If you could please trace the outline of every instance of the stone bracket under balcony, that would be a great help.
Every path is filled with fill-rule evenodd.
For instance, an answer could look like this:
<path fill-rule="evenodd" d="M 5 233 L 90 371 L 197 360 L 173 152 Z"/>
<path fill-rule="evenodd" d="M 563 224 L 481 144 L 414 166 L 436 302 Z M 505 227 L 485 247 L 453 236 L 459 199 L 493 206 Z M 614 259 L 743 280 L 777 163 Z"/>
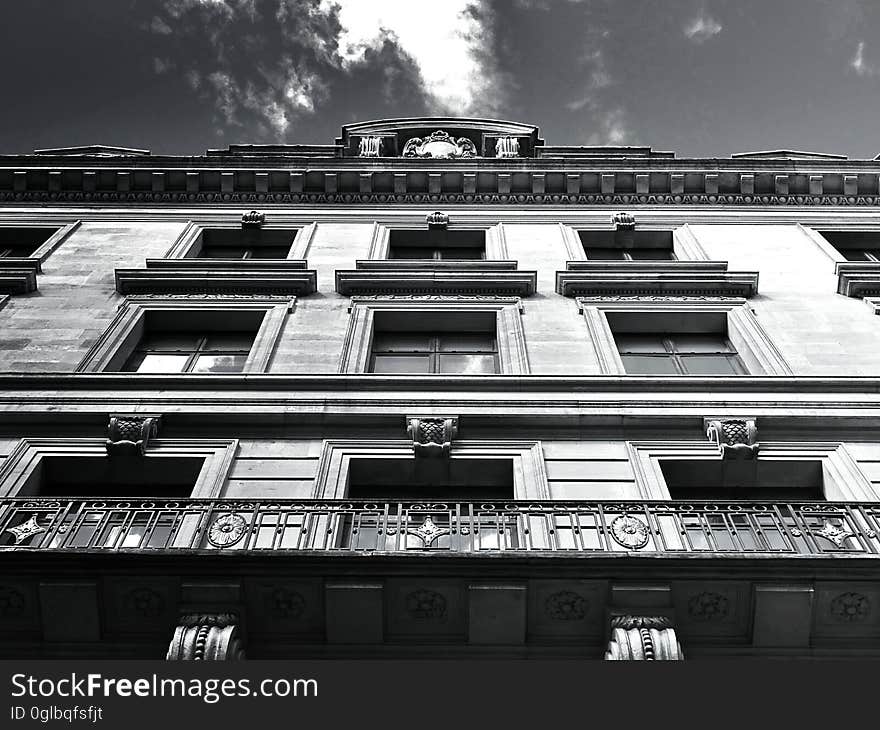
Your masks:
<path fill-rule="evenodd" d="M 568 297 L 591 296 L 723 296 L 749 298 L 758 293 L 758 272 L 729 272 L 727 262 L 717 261 L 568 261 L 566 270 L 556 272 L 556 292 Z"/>
<path fill-rule="evenodd" d="M 14 258 L 0 258 L 0 293 L 15 294 L 26 294 L 37 290 L 37 274 L 42 273 L 40 259 L 32 257 L 18 257 Z"/>
<path fill-rule="evenodd" d="M 872 262 L 846 262 L 836 263 L 835 273 L 838 277 L 838 285 L 837 292 L 845 296 L 861 298 L 867 296 L 880 296 L 880 263 Z"/>
<path fill-rule="evenodd" d="M 186 258 L 182 259 L 147 259 L 146 268 L 128 269 L 116 269 L 116 289 L 121 294 L 219 293 L 240 294 L 287 294 L 299 296 L 313 293 L 316 289 L 317 271 L 307 268 L 306 260 L 290 259 L 221 259 Z"/>
<path fill-rule="evenodd" d="M 423 294 L 450 295 L 484 295 L 525 297 L 536 293 L 537 271 L 519 271 L 515 261 L 392 260 L 357 260 L 355 270 L 336 270 L 336 291 L 343 295 Z"/>

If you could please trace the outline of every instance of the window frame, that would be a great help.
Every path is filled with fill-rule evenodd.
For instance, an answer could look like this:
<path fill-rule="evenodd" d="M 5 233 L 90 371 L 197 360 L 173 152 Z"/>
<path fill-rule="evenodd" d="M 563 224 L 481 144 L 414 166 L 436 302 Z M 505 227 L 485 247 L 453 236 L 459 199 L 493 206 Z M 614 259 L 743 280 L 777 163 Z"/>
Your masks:
<path fill-rule="evenodd" d="M 201 250 L 201 240 L 203 232 L 207 229 L 241 230 L 240 214 L 237 219 L 231 220 L 227 217 L 211 221 L 207 220 L 187 221 L 178 237 L 162 258 L 167 259 L 197 259 Z M 262 261 L 270 265 L 272 261 L 289 260 L 305 260 L 316 233 L 317 223 L 313 221 L 305 222 L 295 222 L 273 216 L 272 221 L 261 226 L 265 230 L 297 228 L 297 232 L 285 259 L 221 259 L 230 262 L 246 260 Z M 202 259 L 206 260 L 219 260 L 217 259 Z"/>
<path fill-rule="evenodd" d="M 672 249 L 673 259 L 637 260 L 630 262 L 640 264 L 651 264 L 668 266 L 677 262 L 698 261 L 710 261 L 710 258 L 689 224 L 671 227 L 666 223 L 653 224 L 649 222 L 643 222 L 640 217 L 638 225 L 642 230 L 672 231 Z M 624 263 L 623 260 L 588 259 L 578 231 L 609 231 L 608 225 L 590 224 L 579 225 L 559 223 L 559 228 L 569 261 L 580 261 L 603 262 L 607 264 Z"/>
<path fill-rule="evenodd" d="M 81 226 L 82 221 L 78 220 L 63 222 L 55 222 L 50 219 L 45 220 L 39 219 L 26 221 L 6 220 L 0 221 L 0 228 L 58 228 L 55 232 L 41 244 L 27 257 L 16 257 L 0 258 L 0 266 L 4 262 L 24 259 L 29 260 L 35 260 L 40 263 L 44 262 L 65 240 Z"/>
<path fill-rule="evenodd" d="M 452 445 L 449 458 L 484 459 L 512 459 L 514 500 L 550 500 L 550 491 L 541 441 L 495 440 L 456 440 Z M 312 499 L 347 499 L 350 464 L 352 459 L 414 459 L 412 440 L 382 440 L 341 439 L 323 441 L 315 478 Z"/>
<path fill-rule="evenodd" d="M 433 261 L 438 259 L 390 259 L 390 236 L 392 230 L 426 230 L 426 223 L 423 217 L 385 223 L 374 222 L 368 256 L 368 260 L 385 260 L 394 262 Z M 468 221 L 462 222 L 457 219 L 454 223 L 449 223 L 449 230 L 485 230 L 485 256 L 481 259 L 465 259 L 461 260 L 475 263 L 490 261 L 505 261 L 509 259 L 505 228 L 503 223 L 487 223 L 476 221 Z M 440 260 L 453 262 L 457 259 L 441 259 Z"/>
<path fill-rule="evenodd" d="M 265 313 L 241 374 L 267 372 L 288 316 L 294 309 L 296 297 L 283 296 L 160 295 L 128 296 L 120 305 L 115 317 L 82 359 L 74 372 L 127 372 L 120 369 L 128 360 L 137 347 L 143 334 L 147 312 L 164 311 L 178 311 L 183 314 L 213 312 L 219 314 L 232 311 Z M 200 373 L 176 373 L 176 375 L 205 375 Z"/>
<path fill-rule="evenodd" d="M 880 500 L 870 481 L 861 469 L 857 461 L 842 442 L 762 442 L 757 459 L 761 461 L 821 461 L 823 473 L 823 490 L 827 502 L 875 502 Z M 661 460 L 694 461 L 719 461 L 722 457 L 717 445 L 708 442 L 642 441 L 626 441 L 626 448 L 634 473 L 636 487 L 639 493 L 637 499 L 671 501 L 671 496 L 660 464 Z"/>
<path fill-rule="evenodd" d="M 687 371 L 686 364 L 689 357 L 693 355 L 704 356 L 718 356 L 734 363 L 733 370 L 740 370 L 729 375 L 747 375 L 748 371 L 738 353 L 726 334 L 720 337 L 730 349 L 726 351 L 710 352 L 690 352 L 680 350 L 676 344 L 676 340 L 681 333 L 677 332 L 665 332 L 660 337 L 661 345 L 666 352 L 637 351 L 627 352 L 621 349 L 618 342 L 618 351 L 625 368 L 626 364 L 624 358 L 629 355 L 657 358 L 664 358 L 671 361 L 678 375 L 714 375 L 716 374 L 691 373 Z M 618 334 L 632 334 L 623 332 Z M 629 374 L 639 374 L 626 372 Z"/>
<path fill-rule="evenodd" d="M 606 316 L 608 312 L 655 313 L 674 315 L 684 313 L 700 314 L 719 313 L 726 315 L 727 325 L 727 336 L 747 370 L 744 376 L 767 375 L 791 375 L 792 371 L 780 352 L 761 326 L 745 299 L 738 298 L 680 297 L 610 297 L 588 298 L 580 297 L 575 299 L 587 325 L 588 337 L 594 348 L 601 374 L 618 375 L 627 375 L 612 329 Z M 743 377 L 743 375 L 727 376 L 685 376 L 690 377 Z M 668 377 L 684 377 L 677 375 Z"/>
<path fill-rule="evenodd" d="M 32 477 L 44 457 L 96 457 L 111 458 L 107 453 L 105 439 L 87 438 L 22 438 L 0 468 L 0 497 L 15 497 Z M 235 459 L 239 443 L 238 439 L 157 439 L 151 441 L 145 458 L 156 457 L 172 459 L 177 458 L 203 458 L 204 462 L 189 499 L 209 499 L 220 498 Z M 119 499 L 130 499 L 122 494 Z M 49 497 L 56 501 L 60 497 Z M 79 499 L 75 495 L 70 500 Z"/>
<path fill-rule="evenodd" d="M 491 348 L 486 350 L 456 350 L 442 349 L 440 341 L 445 332 L 432 331 L 424 334 L 430 341 L 429 349 L 421 350 L 380 350 L 378 354 L 399 355 L 404 356 L 409 354 L 427 356 L 431 367 L 427 374 L 456 374 L 454 373 L 446 373 L 439 369 L 441 355 L 477 354 L 482 355 L 492 355 L 494 374 L 498 374 L 500 363 L 497 338 L 497 334 L 479 333 L 488 335 L 493 343 Z M 374 336 L 371 346 L 369 366 L 369 372 L 375 374 L 383 374 L 388 375 L 397 373 L 376 372 L 375 363 L 377 352 L 375 345 L 375 334 L 381 334 L 374 331 Z M 447 333 L 456 336 L 462 334 L 470 334 L 474 332 L 456 332 Z M 400 334 L 414 334 L 410 332 L 405 333 Z"/>
<path fill-rule="evenodd" d="M 337 372 L 369 374 L 376 314 L 383 312 L 410 313 L 415 319 L 430 315 L 447 318 L 474 313 L 495 313 L 495 336 L 498 352 L 498 375 L 518 375 L 529 374 L 529 366 L 523 327 L 521 319 L 522 305 L 519 297 L 476 297 L 396 296 L 380 297 L 352 297 L 349 308 L 350 318 L 346 331 Z M 375 377 L 392 377 L 392 375 L 376 373 Z"/>

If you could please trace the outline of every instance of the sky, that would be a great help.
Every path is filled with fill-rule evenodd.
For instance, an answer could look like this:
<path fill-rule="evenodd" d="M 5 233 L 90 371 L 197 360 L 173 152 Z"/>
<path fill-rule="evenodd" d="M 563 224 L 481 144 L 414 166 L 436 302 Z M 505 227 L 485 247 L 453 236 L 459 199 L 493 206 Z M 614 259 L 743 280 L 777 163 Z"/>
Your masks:
<path fill-rule="evenodd" d="M 233 143 L 332 143 L 343 123 L 388 117 L 448 115 L 510 119 L 539 125 L 548 144 L 646 145 L 687 157 L 724 157 L 739 151 L 798 149 L 873 159 L 880 151 L 880 0 L 0 0 L 4 28 L 0 32 L 0 99 L 0 153 L 26 153 L 39 148 L 99 143 L 149 149 L 155 154 L 198 154 Z"/>

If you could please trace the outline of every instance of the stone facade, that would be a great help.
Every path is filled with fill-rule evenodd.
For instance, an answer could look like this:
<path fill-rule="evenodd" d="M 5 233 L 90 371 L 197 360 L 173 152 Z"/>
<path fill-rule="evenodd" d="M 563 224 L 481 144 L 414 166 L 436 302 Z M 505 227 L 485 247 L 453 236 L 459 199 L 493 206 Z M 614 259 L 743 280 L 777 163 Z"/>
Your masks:
<path fill-rule="evenodd" d="M 435 118 L 349 125 L 335 145 L 232 149 L 192 159 L 75 155 L 0 157 L 0 228 L 57 228 L 50 251 L 35 251 L 36 291 L 9 284 L 0 315 L 0 524 L 5 567 L 0 573 L 0 629 L 5 655 L 212 658 L 431 654 L 439 641 L 451 653 L 644 659 L 750 654 L 816 656 L 880 653 L 878 570 L 880 515 L 880 319 L 874 298 L 839 293 L 846 258 L 821 231 L 879 231 L 878 162 L 784 157 L 688 161 L 646 149 L 548 147 L 529 125 Z M 139 325 L 123 316 L 130 305 L 188 313 L 262 306 L 275 324 L 245 374 L 133 374 L 112 366 L 114 348 L 133 347 Z M 376 322 L 403 312 L 454 331 L 456 319 L 494 322 L 500 363 L 497 375 L 404 375 L 364 373 Z M 615 317 L 638 322 L 645 311 L 674 327 L 706 314 L 725 326 L 749 372 L 730 377 L 626 376 L 612 334 Z M 509 469 L 508 496 L 462 509 L 415 499 L 357 500 L 357 487 L 371 493 L 370 459 L 377 468 L 425 469 L 468 486 L 493 461 Z M 298 230 L 286 262 L 206 268 L 185 252 L 199 230 L 243 226 Z M 485 261 L 388 261 L 388 232 L 427 229 L 432 227 L 486 232 Z M 639 231 L 667 235 L 677 261 L 590 261 L 577 231 L 611 232 L 631 217 Z M 735 491 L 678 507 L 690 473 L 704 469 Z M 138 444 L 107 423 L 137 416 L 155 418 L 155 432 Z M 705 435 L 708 421 L 749 423 L 748 440 L 720 442 Z M 788 491 L 771 505 L 733 493 L 771 480 Z M 0 283 L 26 265 L 0 257 Z M 157 486 L 188 480 L 193 490 L 168 496 Z M 119 290 L 146 270 L 137 292 Z M 439 431 L 407 430 L 415 420 Z M 859 276 L 880 279 L 869 262 Z"/>

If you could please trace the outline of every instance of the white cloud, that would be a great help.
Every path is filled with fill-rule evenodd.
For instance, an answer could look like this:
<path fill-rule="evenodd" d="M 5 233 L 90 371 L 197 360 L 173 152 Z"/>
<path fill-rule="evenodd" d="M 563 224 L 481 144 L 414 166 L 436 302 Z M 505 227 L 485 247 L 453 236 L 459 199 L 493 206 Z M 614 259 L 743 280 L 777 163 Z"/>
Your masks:
<path fill-rule="evenodd" d="M 716 20 L 704 12 L 701 11 L 697 16 L 684 25 L 683 32 L 686 37 L 694 43 L 701 44 L 713 37 L 719 34 L 723 30 L 723 26 Z"/>
<path fill-rule="evenodd" d="M 337 6 L 343 29 L 339 37 L 339 53 L 345 65 L 361 63 L 367 50 L 378 47 L 389 37 L 394 39 L 398 47 L 414 61 L 420 71 L 426 93 L 439 111 L 452 114 L 469 114 L 492 113 L 503 103 L 503 94 L 496 84 L 498 69 L 487 52 L 492 42 L 491 26 L 485 8 L 476 13 L 474 0 L 370 0 L 322 0 L 323 7 Z"/>
<path fill-rule="evenodd" d="M 625 112 L 622 108 L 618 107 L 601 112 L 596 115 L 596 120 L 598 124 L 598 129 L 591 132 L 587 138 L 586 145 L 635 145 L 635 135 L 627 125 Z"/>
<path fill-rule="evenodd" d="M 859 76 L 868 77 L 872 77 L 880 74 L 880 66 L 871 63 L 865 60 L 865 41 L 859 41 L 855 55 L 849 64 Z"/>

